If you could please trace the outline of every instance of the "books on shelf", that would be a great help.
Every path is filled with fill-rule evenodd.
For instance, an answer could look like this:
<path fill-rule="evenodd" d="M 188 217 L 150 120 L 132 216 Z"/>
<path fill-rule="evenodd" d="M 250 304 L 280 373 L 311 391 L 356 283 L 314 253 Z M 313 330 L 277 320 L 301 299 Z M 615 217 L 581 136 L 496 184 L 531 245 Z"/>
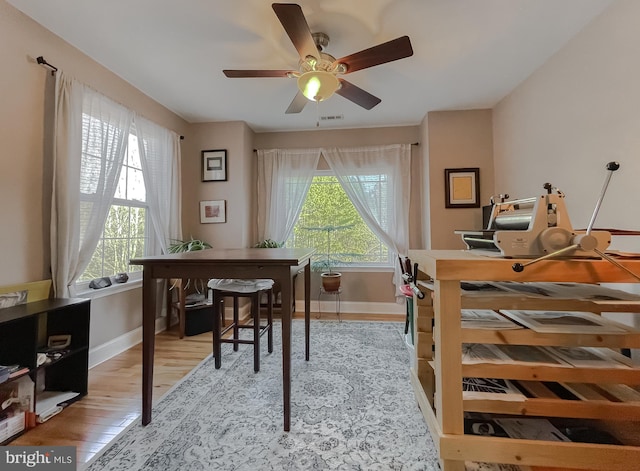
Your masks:
<path fill-rule="evenodd" d="M 516 329 L 521 329 L 522 327 L 506 317 L 492 310 L 461 309 L 462 328 L 475 329 L 488 329 L 493 330 Z"/>
<path fill-rule="evenodd" d="M 544 333 L 570 333 L 624 334 L 635 331 L 634 329 L 625 325 L 589 312 L 575 311 L 520 310 L 501 310 L 500 312 L 508 316 L 515 321 L 537 332 Z"/>

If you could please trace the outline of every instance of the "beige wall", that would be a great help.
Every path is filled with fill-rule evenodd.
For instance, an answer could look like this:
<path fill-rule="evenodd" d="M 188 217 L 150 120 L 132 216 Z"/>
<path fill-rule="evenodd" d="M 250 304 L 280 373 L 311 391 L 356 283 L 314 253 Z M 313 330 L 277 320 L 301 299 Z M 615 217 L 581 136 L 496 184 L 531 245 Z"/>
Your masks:
<path fill-rule="evenodd" d="M 237 248 L 250 246 L 256 243 L 252 236 L 252 204 L 255 179 L 253 165 L 253 131 L 243 122 L 192 124 L 187 133 L 183 150 L 182 180 L 183 190 L 183 238 L 200 238 L 219 248 Z M 202 150 L 226 149 L 227 153 L 227 181 L 215 182 L 202 182 Z M 207 200 L 226 200 L 226 223 L 201 224 L 199 216 L 199 202 Z"/>
<path fill-rule="evenodd" d="M 482 208 L 445 208 L 445 185 L 444 174 L 445 168 L 479 168 L 480 182 L 480 205 L 489 204 L 490 196 L 494 194 L 492 124 L 492 110 L 474 110 L 472 111 L 448 111 L 427 113 L 427 123 L 429 140 L 428 147 L 429 168 L 430 226 L 430 249 L 465 249 L 460 237 L 453 234 L 456 229 L 482 229 Z"/>
<path fill-rule="evenodd" d="M 186 122 L 27 17 L 9 5 L 4 0 L 0 0 L 0 63 L 3 67 L 0 82 L 0 199 L 0 219 L 2 223 L 0 253 L 0 285 L 19 283 L 50 278 L 50 259 L 49 242 L 51 155 L 44 151 L 50 140 L 54 80 L 49 71 L 36 63 L 35 58 L 41 55 L 49 62 L 99 91 L 161 125 L 183 135 L 187 129 Z M 127 293 L 94 300 L 92 304 L 91 333 L 91 347 L 102 344 L 140 325 L 141 294 L 139 289 Z"/>

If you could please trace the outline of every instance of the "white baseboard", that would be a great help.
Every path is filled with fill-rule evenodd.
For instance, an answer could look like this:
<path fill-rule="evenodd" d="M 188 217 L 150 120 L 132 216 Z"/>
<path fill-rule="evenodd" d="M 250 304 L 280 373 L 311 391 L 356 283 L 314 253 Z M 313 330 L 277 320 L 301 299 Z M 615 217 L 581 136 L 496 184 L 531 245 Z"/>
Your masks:
<path fill-rule="evenodd" d="M 142 341 L 142 327 L 139 327 L 112 340 L 94 348 L 89 351 L 89 369 L 115 356 L 136 345 Z M 365 313 L 374 315 L 395 314 L 406 314 L 406 306 L 403 304 L 391 303 L 376 303 L 341 301 L 339 307 L 341 313 Z M 318 301 L 317 299 L 311 301 L 311 312 L 332 313 L 336 313 L 337 305 L 335 299 L 324 300 Z M 156 333 L 166 330 L 166 317 L 160 317 L 156 319 Z M 296 300 L 296 312 L 304 312 L 304 301 Z M 249 309 L 247 305 L 240 308 L 240 317 L 243 318 L 249 315 Z M 231 318 L 230 310 L 224 313 L 227 318 Z"/>
<path fill-rule="evenodd" d="M 111 358 L 142 342 L 142 327 L 138 327 L 132 331 L 126 333 L 112 340 L 89 350 L 89 369 Z M 155 333 L 166 330 L 166 317 L 160 317 L 156 319 Z"/>

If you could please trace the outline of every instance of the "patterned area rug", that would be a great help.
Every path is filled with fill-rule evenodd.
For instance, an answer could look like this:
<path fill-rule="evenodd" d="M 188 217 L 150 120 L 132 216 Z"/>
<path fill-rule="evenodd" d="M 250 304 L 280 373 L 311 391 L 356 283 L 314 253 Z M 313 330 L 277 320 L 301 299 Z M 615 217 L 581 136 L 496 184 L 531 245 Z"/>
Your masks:
<path fill-rule="evenodd" d="M 292 334 L 291 432 L 283 432 L 282 384 L 279 322 L 274 325 L 274 353 L 267 353 L 265 336 L 262 344 L 261 371 L 254 374 L 252 346 L 241 345 L 238 352 L 233 352 L 230 344 L 223 344 L 221 369 L 215 370 L 212 357 L 207 358 L 155 405 L 151 423 L 144 428 L 137 420 L 86 466 L 87 471 L 112 470 L 194 471 L 199 470 L 439 470 L 436 453 L 425 423 L 414 397 L 409 378 L 409 356 L 403 340 L 402 323 L 313 321 L 311 327 L 311 355 L 309 363 L 304 361 L 304 322 L 294 319 Z"/>

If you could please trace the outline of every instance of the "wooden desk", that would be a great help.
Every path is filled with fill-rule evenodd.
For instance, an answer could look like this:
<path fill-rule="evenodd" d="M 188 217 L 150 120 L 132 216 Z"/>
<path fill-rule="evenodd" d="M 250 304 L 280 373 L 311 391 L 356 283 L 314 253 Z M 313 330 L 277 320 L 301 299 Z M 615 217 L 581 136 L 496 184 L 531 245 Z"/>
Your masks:
<path fill-rule="evenodd" d="M 247 249 L 209 249 L 200 251 L 132 259 L 130 264 L 143 266 L 143 373 L 142 396 L 142 424 L 147 425 L 151 420 L 153 381 L 156 305 L 156 279 L 183 278 L 238 278 L 242 279 L 267 278 L 279 282 L 281 287 L 282 303 L 281 313 L 282 319 L 283 390 L 284 412 L 284 431 L 290 431 L 291 347 L 291 303 L 283 300 L 291 299 L 293 291 L 291 272 L 292 267 L 304 268 L 305 290 L 305 360 L 309 360 L 310 286 L 310 258 L 315 249 L 257 248 Z"/>

